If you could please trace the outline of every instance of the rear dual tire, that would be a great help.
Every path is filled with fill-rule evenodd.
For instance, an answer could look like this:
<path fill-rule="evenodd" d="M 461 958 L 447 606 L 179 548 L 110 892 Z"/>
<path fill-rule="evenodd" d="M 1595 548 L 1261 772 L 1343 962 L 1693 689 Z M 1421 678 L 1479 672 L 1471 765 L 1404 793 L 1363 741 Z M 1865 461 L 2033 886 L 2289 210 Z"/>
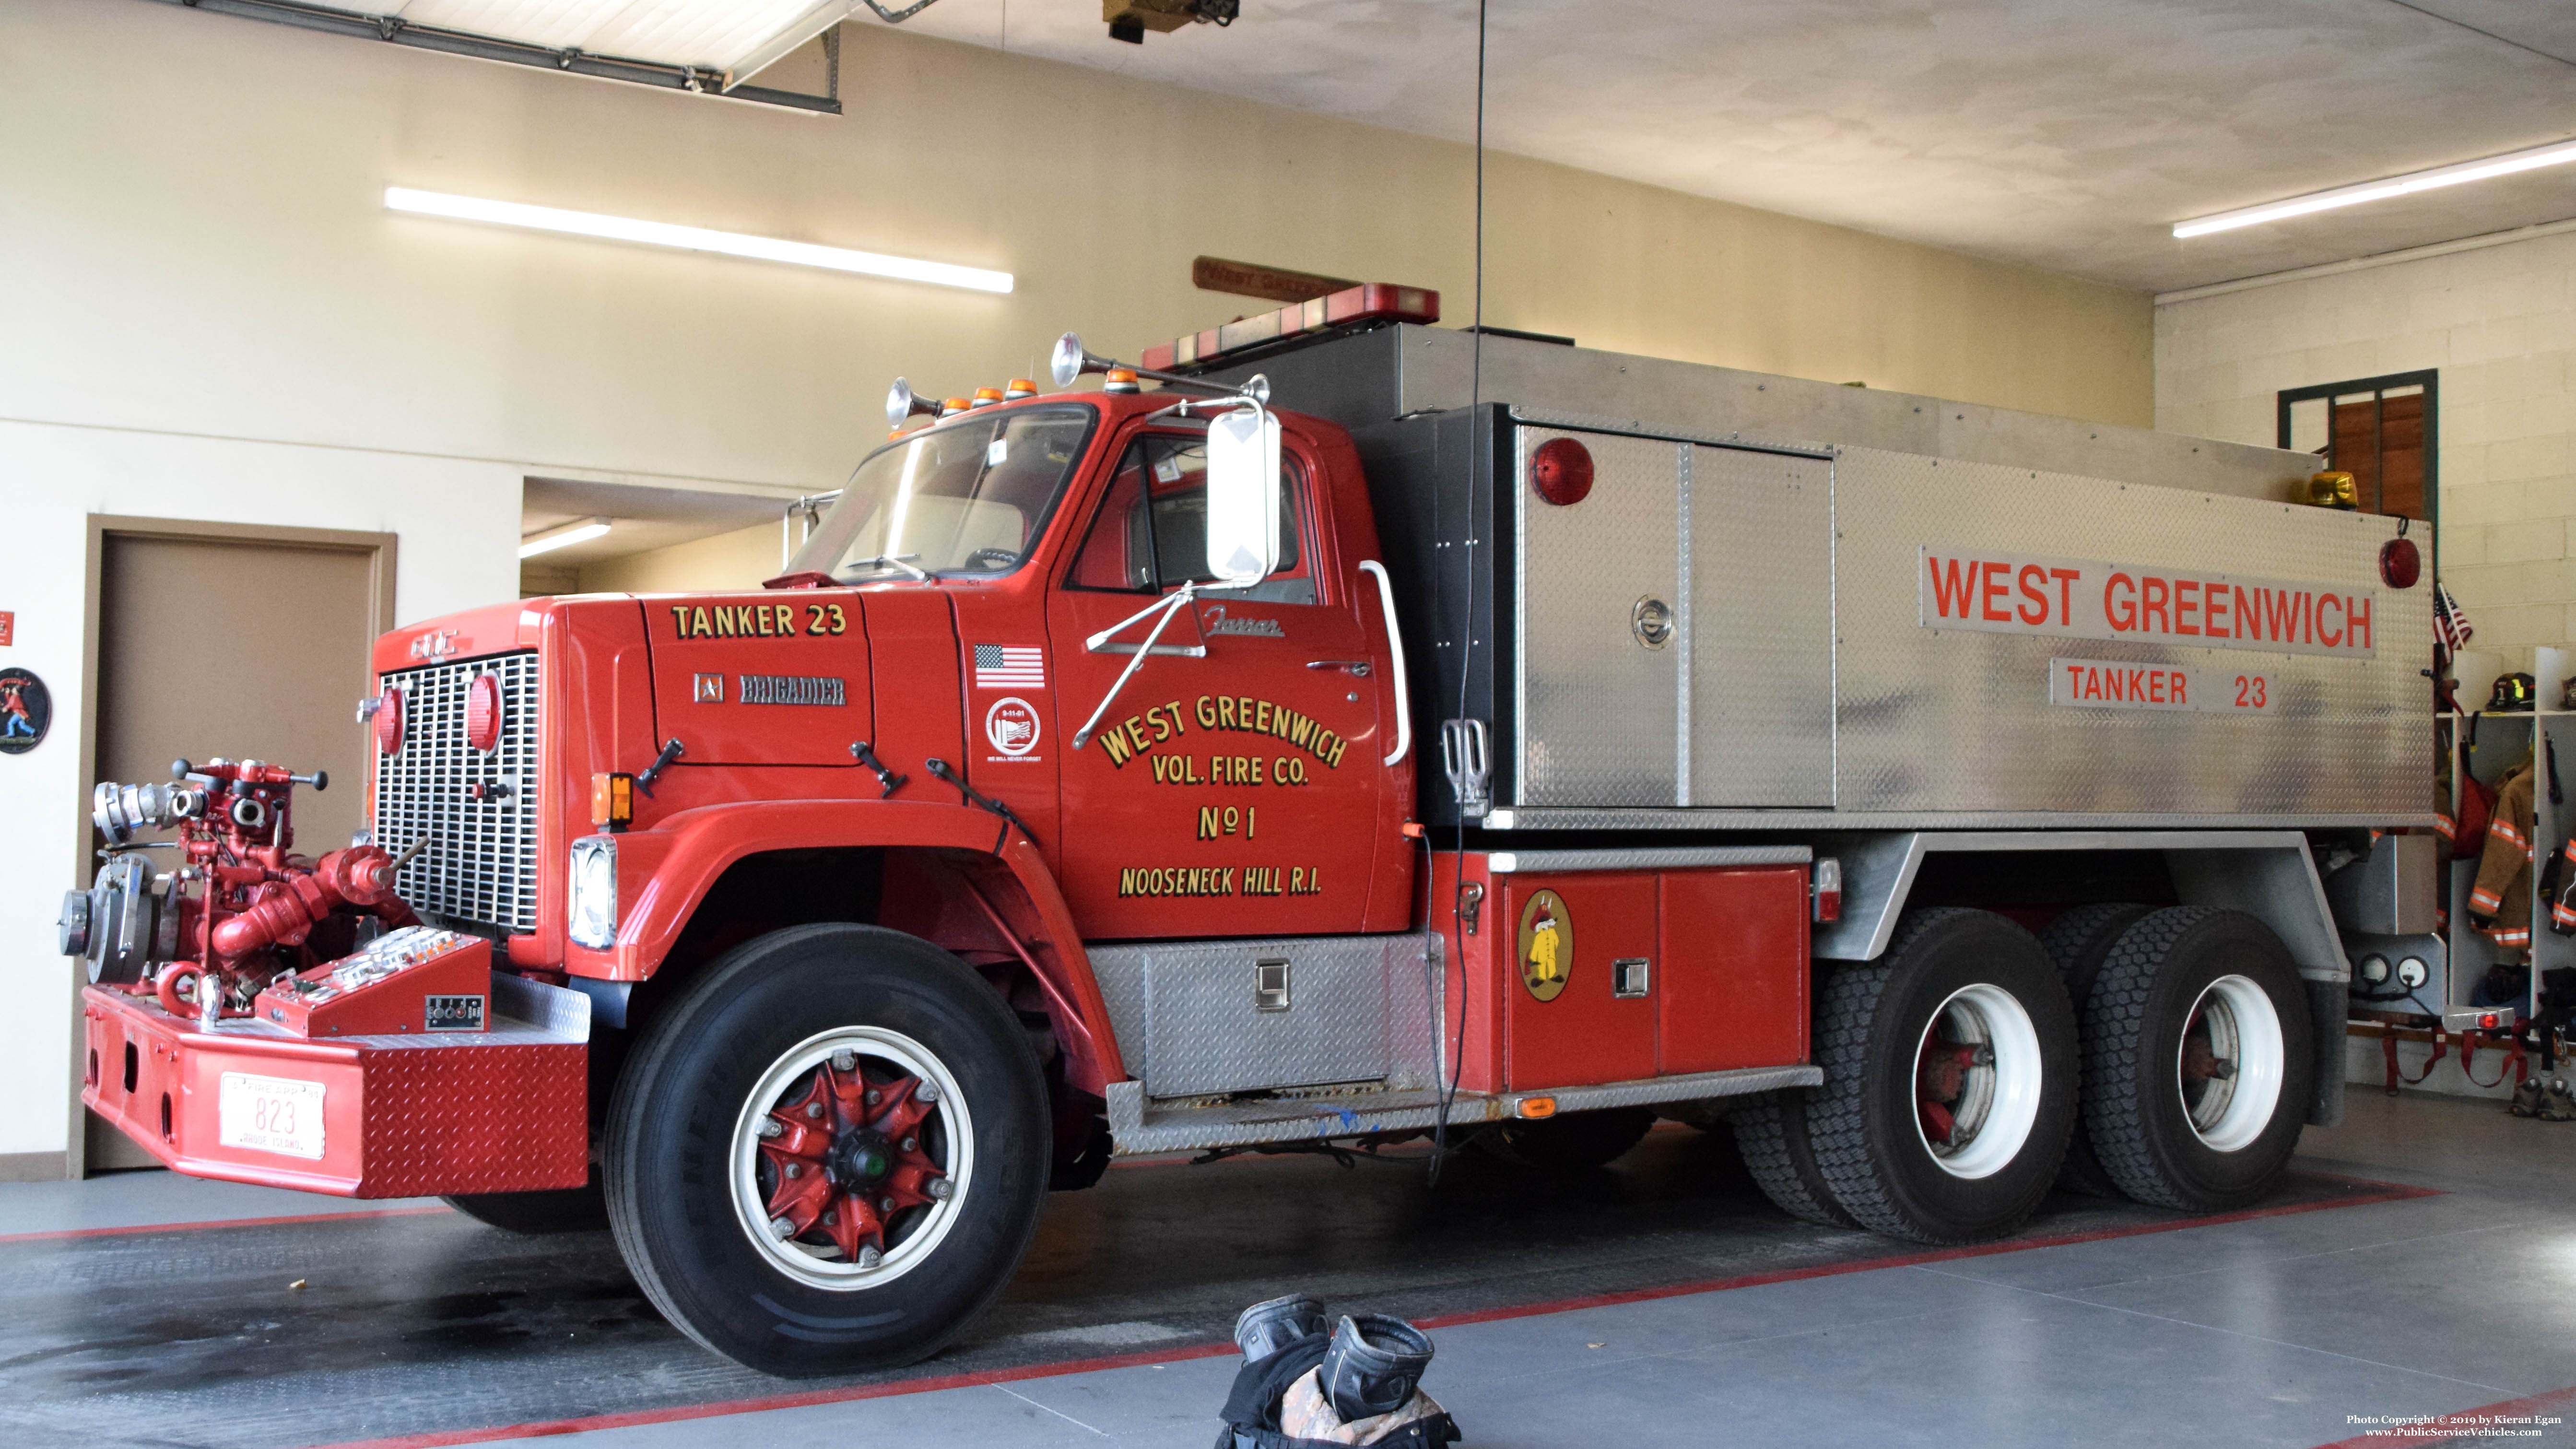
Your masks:
<path fill-rule="evenodd" d="M 2093 985 L 2110 953 L 2133 926 L 2154 912 L 2154 907 L 2128 903 L 2093 903 L 2068 908 L 2039 933 L 2038 940 L 2059 968 L 2079 1024 L 2080 1051 L 2089 1052 L 2097 1033 L 2089 1023 L 2087 1008 Z M 2105 1199 L 2120 1196 L 2120 1190 L 2103 1168 L 2093 1148 L 2089 1131 L 2080 1124 L 2071 1136 L 2058 1179 L 2060 1189 Z"/>
<path fill-rule="evenodd" d="M 2086 1132 L 2104 1175 L 2120 1192 L 2140 1202 L 2194 1212 L 2228 1211 L 2257 1201 L 2276 1187 L 2301 1134 L 2315 1070 L 2307 993 L 2289 954 L 2271 929 L 2244 913 L 2204 907 L 2175 907 L 2148 914 L 2124 932 L 2102 963 L 2085 1008 L 2084 1116 Z"/>
<path fill-rule="evenodd" d="M 2054 966 L 2029 932 L 1990 912 L 1936 908 L 1907 917 L 1882 962 L 1841 968 L 1819 985 L 1814 1055 L 1827 1081 L 1806 1104 L 1806 1126 L 1817 1175 L 1835 1203 L 1862 1227 L 1922 1243 L 1959 1243 L 1996 1236 L 2018 1225 L 2050 1189 L 2075 1120 L 2076 1030 L 2073 1012 Z"/>

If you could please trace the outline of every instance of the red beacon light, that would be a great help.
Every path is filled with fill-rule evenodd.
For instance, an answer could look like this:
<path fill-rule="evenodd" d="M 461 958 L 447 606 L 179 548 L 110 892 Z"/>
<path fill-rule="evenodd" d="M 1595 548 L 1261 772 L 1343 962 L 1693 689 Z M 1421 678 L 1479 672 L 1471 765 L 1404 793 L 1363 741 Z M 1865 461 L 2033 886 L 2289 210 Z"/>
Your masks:
<path fill-rule="evenodd" d="M 1002 390 L 990 387 L 980 387 L 975 392 L 970 406 L 977 408 L 983 408 L 999 404 L 1005 399 Z"/>
<path fill-rule="evenodd" d="M 2380 554 L 2380 571 L 2384 582 L 2391 588 L 2402 590 L 2411 588 L 2419 581 L 2421 574 L 2421 554 L 2417 544 L 2402 535 L 2385 542 Z"/>
<path fill-rule="evenodd" d="M 1578 439 L 1560 437 L 1543 443 L 1536 449 L 1529 466 L 1529 474 L 1533 488 L 1546 503 L 1558 506 L 1568 506 L 1579 503 L 1589 496 L 1594 480 L 1594 463 L 1588 450 Z"/>
<path fill-rule="evenodd" d="M 1033 380 L 1018 378 L 1010 379 L 1004 394 L 1005 400 L 1014 401 L 1037 396 L 1037 387 Z"/>
<path fill-rule="evenodd" d="M 475 676 L 468 685 L 465 712 L 465 734 L 468 745 L 476 751 L 490 753 L 498 746 L 502 720 L 502 698 L 499 678 L 496 674 L 484 673 Z"/>
<path fill-rule="evenodd" d="M 392 756 L 401 749 L 405 732 L 405 699 L 403 691 L 393 686 L 386 686 L 378 697 L 373 715 L 373 726 L 378 751 L 385 756 Z"/>

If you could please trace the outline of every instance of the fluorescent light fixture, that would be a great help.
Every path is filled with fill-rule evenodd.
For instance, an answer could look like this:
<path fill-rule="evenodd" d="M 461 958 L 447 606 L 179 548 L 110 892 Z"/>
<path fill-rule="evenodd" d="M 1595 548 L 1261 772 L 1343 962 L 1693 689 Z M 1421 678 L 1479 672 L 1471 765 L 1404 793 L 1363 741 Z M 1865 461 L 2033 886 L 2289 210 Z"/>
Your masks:
<path fill-rule="evenodd" d="M 518 558 L 524 559 L 603 536 L 611 531 L 611 521 L 605 517 L 595 517 L 550 528 L 531 535 L 524 536 L 518 550 Z"/>
<path fill-rule="evenodd" d="M 2287 200 L 2220 213 L 2174 225 L 2171 232 L 2175 238 L 2189 238 L 2576 161 L 2576 141 L 2564 141 L 2500 155 L 2325 191 Z"/>
<path fill-rule="evenodd" d="M 732 256 L 997 293 L 1013 291 L 1013 275 L 1004 272 L 729 232 L 390 186 L 385 190 L 385 206 L 395 211 Z"/>

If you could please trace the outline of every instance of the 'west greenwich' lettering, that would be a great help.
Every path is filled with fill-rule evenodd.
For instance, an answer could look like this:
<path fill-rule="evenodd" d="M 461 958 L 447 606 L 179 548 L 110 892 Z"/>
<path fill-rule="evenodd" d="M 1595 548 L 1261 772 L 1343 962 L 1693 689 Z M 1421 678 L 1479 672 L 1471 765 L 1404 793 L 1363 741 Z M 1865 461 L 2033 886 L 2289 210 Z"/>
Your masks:
<path fill-rule="evenodd" d="M 2200 645 L 2232 649 L 2367 657 L 2375 653 L 2375 590 L 2322 583 L 2249 578 L 2204 570 L 1946 550 L 1922 547 L 1917 619 L 1923 628 Z"/>
<path fill-rule="evenodd" d="M 1190 712 L 1201 730 L 1250 732 L 1276 738 L 1308 753 L 1329 768 L 1337 768 L 1346 754 L 1348 741 L 1309 716 L 1274 701 L 1246 696 L 1202 695 Z M 1153 707 L 1102 732 L 1098 738 L 1112 765 L 1117 767 L 1188 730 L 1179 700 Z"/>

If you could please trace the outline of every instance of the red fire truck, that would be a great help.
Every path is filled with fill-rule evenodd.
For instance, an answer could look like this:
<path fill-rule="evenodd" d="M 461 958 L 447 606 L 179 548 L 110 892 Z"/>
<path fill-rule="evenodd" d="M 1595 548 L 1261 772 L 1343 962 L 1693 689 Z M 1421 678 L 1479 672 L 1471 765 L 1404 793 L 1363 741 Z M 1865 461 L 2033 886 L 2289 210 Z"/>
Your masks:
<path fill-rule="evenodd" d="M 1174 342 L 1128 368 L 1062 344 L 1054 394 L 1024 384 L 934 406 L 896 384 L 893 437 L 861 462 L 776 579 L 741 593 L 527 599 L 398 629 L 376 644 L 370 833 L 316 861 L 293 853 L 290 770 L 260 761 L 181 762 L 170 783 L 98 787 L 107 869 L 65 905 L 64 949 L 88 960 L 86 1101 L 180 1172 L 365 1197 L 436 1193 L 496 1224 L 539 1227 L 599 1203 L 651 1300 L 705 1347 L 782 1374 L 918 1359 L 959 1332 L 1015 1272 L 1048 1190 L 1088 1186 L 1116 1154 L 1284 1150 L 1435 1136 L 1550 1169 L 1602 1164 L 1662 1115 L 1731 1128 L 1760 1184 L 1792 1215 L 1935 1243 L 2006 1232 L 2059 1180 L 2184 1210 L 2242 1205 L 2269 1190 L 2306 1122 L 2334 1120 L 2348 962 L 2363 950 L 2438 955 L 2421 672 L 2433 642 L 2417 547 L 2392 519 L 2289 505 L 2300 456 L 1434 326 L 1435 295 L 1373 285 Z M 181 837 L 160 868 L 133 837 L 165 826 Z"/>

